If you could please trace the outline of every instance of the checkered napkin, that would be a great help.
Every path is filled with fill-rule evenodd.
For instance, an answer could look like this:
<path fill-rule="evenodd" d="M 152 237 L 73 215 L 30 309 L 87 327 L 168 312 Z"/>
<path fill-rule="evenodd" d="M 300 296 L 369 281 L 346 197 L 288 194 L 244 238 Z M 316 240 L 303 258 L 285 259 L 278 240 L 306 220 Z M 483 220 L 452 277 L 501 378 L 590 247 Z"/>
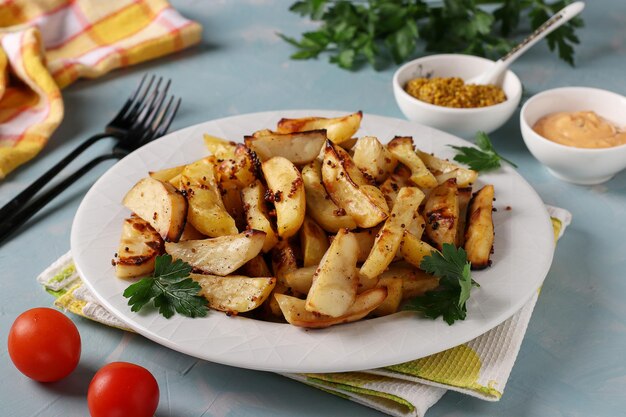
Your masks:
<path fill-rule="evenodd" d="M 63 118 L 63 104 L 59 90 L 81 77 L 95 78 L 117 68 L 131 65 L 171 53 L 199 42 L 202 28 L 196 23 L 185 19 L 164 0 L 0 0 L 0 180 L 18 166 L 33 158 L 43 147 Z"/>
<path fill-rule="evenodd" d="M 488 401 L 499 401 L 518 353 L 539 294 L 537 293 L 518 313 L 495 328 L 471 341 L 448 350 L 420 359 L 383 368 L 354 372 L 315 374 L 283 374 L 287 377 L 392 415 L 402 417 L 413 416 L 420 417 L 450 389 Z M 37 279 L 48 291 L 57 297 L 55 303 L 57 307 L 108 325 L 128 330 L 124 323 L 104 309 L 82 283 L 68 252 L 42 273 Z M 556 240 L 560 238 L 571 220 L 571 214 L 564 209 L 547 206 L 551 216 Z"/>

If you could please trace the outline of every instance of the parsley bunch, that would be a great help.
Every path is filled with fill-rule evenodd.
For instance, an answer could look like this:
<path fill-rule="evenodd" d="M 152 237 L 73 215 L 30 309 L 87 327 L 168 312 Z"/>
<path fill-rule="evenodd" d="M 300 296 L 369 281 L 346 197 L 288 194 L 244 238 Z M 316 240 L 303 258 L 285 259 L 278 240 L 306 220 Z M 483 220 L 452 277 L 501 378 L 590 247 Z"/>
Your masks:
<path fill-rule="evenodd" d="M 151 301 L 163 316 L 170 318 L 176 312 L 188 317 L 204 317 L 207 313 L 207 300 L 198 294 L 201 289 L 200 285 L 189 277 L 193 267 L 179 259 L 173 262 L 170 255 L 156 256 L 155 267 L 153 276 L 142 279 L 126 288 L 123 294 L 124 298 L 129 298 L 128 304 L 133 312 L 139 311 Z"/>
<path fill-rule="evenodd" d="M 483 132 L 478 132 L 475 138 L 475 142 L 479 149 L 472 147 L 461 147 L 449 145 L 454 149 L 459 153 L 454 158 L 455 161 L 467 164 L 472 170 L 479 171 L 489 171 L 500 167 L 502 160 L 507 162 L 514 167 L 517 168 L 516 164 L 498 154 L 489 138 L 487 134 Z"/>
<path fill-rule="evenodd" d="M 451 244 L 444 244 L 441 253 L 433 251 L 431 255 L 424 257 L 420 265 L 421 270 L 439 277 L 439 286 L 436 290 L 428 292 L 421 296 L 415 297 L 405 304 L 403 310 L 418 311 L 422 312 L 425 316 L 433 319 L 441 316 L 450 326 L 457 320 L 464 320 L 466 316 L 466 303 L 470 296 L 471 288 L 478 285 L 471 277 L 471 264 L 467 260 L 467 254 L 463 248 L 456 248 Z"/>
<path fill-rule="evenodd" d="M 282 38 L 297 48 L 291 59 L 307 59 L 316 58 L 322 53 L 329 53 L 331 62 L 345 69 L 354 69 L 367 63 L 379 70 L 393 60 L 397 65 L 417 55 L 419 45 L 427 51 L 463 53 L 498 58 L 514 46 L 519 30 L 529 31 L 537 28 L 552 15 L 568 4 L 567 0 L 552 1 L 546 0 L 443 0 L 443 5 L 422 0 L 375 0 L 359 1 L 337 0 L 299 0 L 290 7 L 291 11 L 321 23 L 317 30 L 305 32 L 299 40 L 280 34 Z M 580 43 L 574 31 L 583 25 L 581 18 L 575 18 L 546 37 L 550 50 L 557 50 L 560 58 L 573 65 L 574 61 L 573 45 Z"/>

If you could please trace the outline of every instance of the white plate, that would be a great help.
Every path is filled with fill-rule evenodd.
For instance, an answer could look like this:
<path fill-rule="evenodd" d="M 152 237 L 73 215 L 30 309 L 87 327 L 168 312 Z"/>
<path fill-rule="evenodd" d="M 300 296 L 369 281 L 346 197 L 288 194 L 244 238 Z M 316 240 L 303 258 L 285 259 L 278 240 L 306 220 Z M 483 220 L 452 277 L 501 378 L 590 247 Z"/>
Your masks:
<path fill-rule="evenodd" d="M 167 347 L 206 360 L 246 368 L 282 372 L 335 372 L 368 369 L 400 363 L 439 352 L 470 340 L 491 329 L 515 313 L 538 290 L 550 267 L 554 248 L 552 227 L 546 210 L 540 198 L 525 180 L 509 166 L 481 176 L 477 186 L 487 183 L 494 184 L 497 198 L 494 220 L 496 235 L 492 267 L 473 274 L 482 287 L 473 290 L 468 305 L 467 319 L 449 326 L 441 319 L 431 320 L 406 312 L 390 316 L 317 330 L 306 330 L 289 325 L 258 321 L 240 317 L 231 317 L 213 310 L 205 318 L 190 319 L 177 315 L 168 320 L 153 311 L 139 314 L 131 312 L 122 293 L 129 283 L 115 277 L 111 260 L 117 248 L 123 219 L 131 213 L 120 204 L 123 196 L 136 182 L 150 171 L 191 162 L 207 154 L 202 138 L 203 133 L 240 141 L 244 135 L 265 128 L 272 128 L 280 118 L 314 115 L 330 117 L 345 113 L 311 110 L 270 112 L 236 116 L 202 123 L 170 134 L 138 150 L 117 163 L 97 181 L 84 198 L 74 220 L 71 237 L 71 247 L 77 269 L 87 285 L 106 308 L 139 333 Z M 358 136 L 374 135 L 385 141 L 397 135 L 412 135 L 419 148 L 443 157 L 451 157 L 455 154 L 447 145 L 469 145 L 465 141 L 440 131 L 407 121 L 365 114 Z"/>

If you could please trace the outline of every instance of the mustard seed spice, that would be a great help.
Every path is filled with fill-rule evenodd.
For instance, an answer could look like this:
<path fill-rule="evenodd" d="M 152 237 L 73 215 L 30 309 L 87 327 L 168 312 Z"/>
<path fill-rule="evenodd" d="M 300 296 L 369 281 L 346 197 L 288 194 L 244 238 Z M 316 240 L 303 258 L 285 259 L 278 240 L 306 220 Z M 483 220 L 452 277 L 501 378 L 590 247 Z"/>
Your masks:
<path fill-rule="evenodd" d="M 408 94 L 424 102 L 440 106 L 458 108 L 474 108 L 490 106 L 503 102 L 507 99 L 505 93 L 500 87 L 493 85 L 483 85 L 465 84 L 463 79 L 454 77 L 444 78 L 437 77 L 433 78 L 418 78 L 408 81 L 404 88 Z"/>

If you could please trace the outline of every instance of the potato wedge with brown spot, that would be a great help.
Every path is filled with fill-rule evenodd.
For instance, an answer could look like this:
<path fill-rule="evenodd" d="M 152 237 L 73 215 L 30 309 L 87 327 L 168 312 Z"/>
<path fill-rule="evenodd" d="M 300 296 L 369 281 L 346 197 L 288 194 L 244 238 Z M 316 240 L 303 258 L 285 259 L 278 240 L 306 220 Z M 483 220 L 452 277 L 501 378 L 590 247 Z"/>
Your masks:
<path fill-rule="evenodd" d="M 115 261 L 115 273 L 118 278 L 131 278 L 145 276 L 151 274 L 154 269 L 156 256 L 160 255 L 163 250 L 163 241 L 161 237 L 149 223 L 138 217 L 132 217 L 124 220 L 121 237 Z"/>
<path fill-rule="evenodd" d="M 355 221 L 333 202 L 322 183 L 321 166 L 321 161 L 315 160 L 301 169 L 305 189 L 306 201 L 306 213 L 322 227 L 326 232 L 335 233 L 341 229 L 347 228 L 351 230 L 357 227 Z"/>
<path fill-rule="evenodd" d="M 429 244 L 421 240 L 413 234 L 406 231 L 404 234 L 399 251 L 403 259 L 407 262 L 419 268 L 424 257 L 431 255 L 433 251 L 437 251 L 438 250 Z"/>
<path fill-rule="evenodd" d="M 324 159 L 322 165 L 322 177 L 325 188 L 334 203 L 352 217 L 358 226 L 364 228 L 373 227 L 385 220 L 389 214 L 389 210 L 382 194 L 376 187 L 368 186 L 367 182 L 345 150 L 340 150 L 327 140 L 325 147 Z"/>
<path fill-rule="evenodd" d="M 300 228 L 304 220 L 306 208 L 305 192 L 302 177 L 299 170 L 288 159 L 278 156 L 263 162 L 262 166 L 262 170 L 270 191 L 276 211 L 277 230 L 280 238 L 288 238 L 296 234 Z"/>
<path fill-rule="evenodd" d="M 359 271 L 361 276 L 361 284 L 365 278 L 371 281 L 376 281 L 378 277 L 388 266 L 393 260 L 398 250 L 405 231 L 418 215 L 418 209 L 425 195 L 416 187 L 405 187 L 400 189 L 393 209 L 390 215 L 377 235 L 375 242 L 369 255 Z"/>
<path fill-rule="evenodd" d="M 286 282 L 287 286 L 293 290 L 298 293 L 304 294 L 308 294 L 312 284 L 313 278 L 318 267 L 317 265 L 313 265 L 315 266 L 310 266 L 294 269 L 286 273 L 284 277 Z"/>
<path fill-rule="evenodd" d="M 474 195 L 470 204 L 468 216 L 468 224 L 465 236 L 465 243 L 464 248 L 467 253 L 468 261 L 471 262 L 472 269 L 483 269 L 490 265 L 490 256 L 493 249 L 494 235 L 494 229 L 492 216 L 494 192 L 494 187 L 491 185 L 486 185 Z"/>
<path fill-rule="evenodd" d="M 270 218 L 268 209 L 265 200 L 266 189 L 259 180 L 258 180 L 241 190 L 241 199 L 243 204 L 244 216 L 248 228 L 260 230 L 266 233 L 265 242 L 263 246 L 263 252 L 266 253 L 272 249 L 278 241 L 278 237 Z"/>
<path fill-rule="evenodd" d="M 135 214 L 150 224 L 161 236 L 165 241 L 177 241 L 182 233 L 185 225 L 188 211 L 188 201 L 171 184 L 148 177 L 139 181 L 135 185 L 125 196 L 122 203 Z"/>
<path fill-rule="evenodd" d="M 185 167 L 185 165 L 181 165 L 175 167 L 163 169 L 158 171 L 150 171 L 149 176 L 154 179 L 164 182 L 169 182 L 173 178 L 181 174 Z"/>
<path fill-rule="evenodd" d="M 439 184 L 452 177 L 456 178 L 457 186 L 461 188 L 471 186 L 476 181 L 478 174 L 476 171 L 462 167 L 454 163 L 447 160 L 441 159 L 435 156 L 419 150 L 415 150 L 417 154 L 427 167 L 437 179 Z"/>
<path fill-rule="evenodd" d="M 255 278 L 234 275 L 226 276 L 191 274 L 189 276 L 201 286 L 200 295 L 204 296 L 207 300 L 210 308 L 231 313 L 241 313 L 253 310 L 261 305 L 270 295 L 276 284 L 276 278 L 270 277 L 261 277 Z"/>
<path fill-rule="evenodd" d="M 425 232 L 430 240 L 438 250 L 442 250 L 443 243 L 455 244 L 456 240 L 457 226 L 459 217 L 458 192 L 455 178 L 452 178 L 432 189 L 429 195 L 424 208 L 424 215 L 426 222 L 426 227 Z"/>
<path fill-rule="evenodd" d="M 311 117 L 292 119 L 282 119 L 278 122 L 277 129 L 278 133 L 292 133 L 324 129 L 328 138 L 333 142 L 339 144 L 352 138 L 354 134 L 358 131 L 362 118 L 362 113 L 361 111 L 345 116 L 333 118 Z"/>
<path fill-rule="evenodd" d="M 262 134 L 244 137 L 245 144 L 257 154 L 261 161 L 267 160 L 275 156 L 280 156 L 286 158 L 294 164 L 299 165 L 307 164 L 317 158 L 322 147 L 327 138 L 325 130 L 314 130 L 310 131 L 293 133 L 279 133 L 267 131 Z"/>
<path fill-rule="evenodd" d="M 387 295 L 387 289 L 383 287 L 372 289 L 362 293 L 357 296 L 354 302 L 344 315 L 337 317 L 333 317 L 310 312 L 305 307 L 305 300 L 301 300 L 297 298 L 282 294 L 276 294 L 274 295 L 286 320 L 291 324 L 296 326 L 308 328 L 325 328 L 334 325 L 360 320 L 383 303 Z"/>
<path fill-rule="evenodd" d="M 273 275 L 266 262 L 263 256 L 259 254 L 244 264 L 239 270 L 240 274 L 247 276 L 254 277 L 269 277 Z"/>
<path fill-rule="evenodd" d="M 313 277 L 312 285 L 306 299 L 306 310 L 334 317 L 339 317 L 345 314 L 353 303 L 356 296 L 358 280 L 356 267 L 358 246 L 355 237 L 348 231 L 344 229 L 339 231 L 321 261 Z"/>
<path fill-rule="evenodd" d="M 393 171 L 397 164 L 397 160 L 377 138 L 372 136 L 367 136 L 359 139 L 352 149 L 353 154 L 352 158 L 356 166 L 368 176 L 378 183 L 383 182 Z"/>
<path fill-rule="evenodd" d="M 405 300 L 419 296 L 438 287 L 439 283 L 439 278 L 429 274 L 409 264 L 401 262 L 397 262 L 390 265 L 389 269 L 380 275 L 380 280 L 385 280 L 390 278 L 403 280 L 403 294 L 402 298 Z"/>
<path fill-rule="evenodd" d="M 300 235 L 300 244 L 304 266 L 318 265 L 326 252 L 329 246 L 328 238 L 324 230 L 310 217 L 306 216 L 299 233 Z"/>
<path fill-rule="evenodd" d="M 380 317 L 393 314 L 397 312 L 403 297 L 403 280 L 401 279 L 390 277 L 386 277 L 378 281 L 377 287 L 383 287 L 387 289 L 387 296 L 382 304 L 379 305 L 372 313 L 373 316 Z"/>
<path fill-rule="evenodd" d="M 257 230 L 248 230 L 239 234 L 199 240 L 189 240 L 176 243 L 166 243 L 165 250 L 175 259 L 180 259 L 192 266 L 194 270 L 207 274 L 211 274 L 223 276 L 230 274 L 260 253 L 265 237 L 265 233 Z"/>
<path fill-rule="evenodd" d="M 459 218 L 457 228 L 457 233 L 455 245 L 458 247 L 462 247 L 465 242 L 465 233 L 467 222 L 467 214 L 472 196 L 472 187 L 465 187 L 463 188 L 458 188 Z"/>
<path fill-rule="evenodd" d="M 204 134 L 203 138 L 206 147 L 212 155 L 213 155 L 218 159 L 223 159 L 232 158 L 233 155 L 236 148 L 237 143 L 230 141 L 214 136 L 208 134 Z"/>
<path fill-rule="evenodd" d="M 409 168 L 412 174 L 410 180 L 416 185 L 421 188 L 433 188 L 438 184 L 436 179 L 423 162 L 414 150 L 413 141 L 411 137 L 396 137 L 387 144 L 387 148 L 398 160 Z"/>

